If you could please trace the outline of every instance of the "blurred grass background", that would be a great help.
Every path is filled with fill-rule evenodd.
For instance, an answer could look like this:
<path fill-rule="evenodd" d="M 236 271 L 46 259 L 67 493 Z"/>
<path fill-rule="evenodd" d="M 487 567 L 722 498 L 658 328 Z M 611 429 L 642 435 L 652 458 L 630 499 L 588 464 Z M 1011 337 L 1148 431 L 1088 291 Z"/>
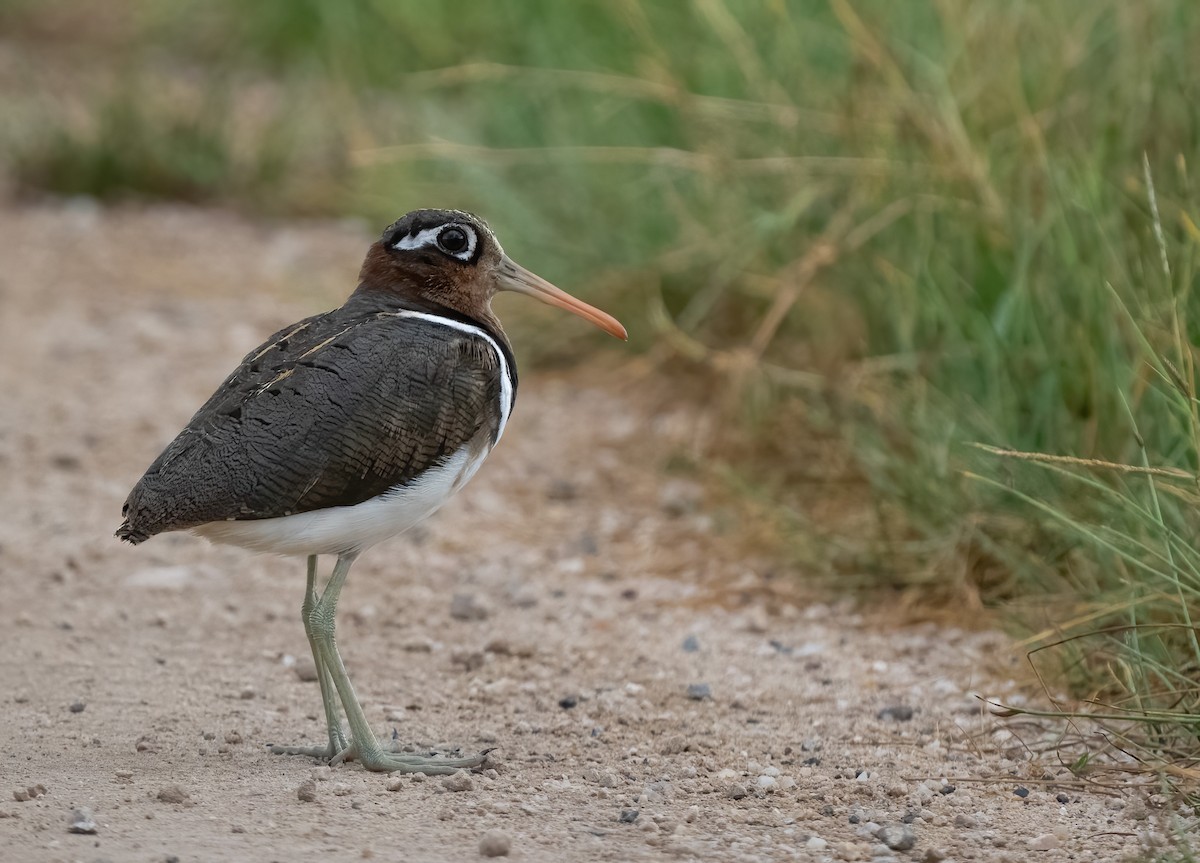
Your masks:
<path fill-rule="evenodd" d="M 618 315 L 663 376 L 722 407 L 725 429 L 700 470 L 717 471 L 754 502 L 804 571 L 885 601 L 951 609 L 965 623 L 981 608 L 1003 606 L 1035 645 L 1052 645 L 1050 669 L 1113 720 L 1125 744 L 1192 768 L 1199 675 L 1200 553 L 1196 552 L 1199 424 L 1195 392 L 1200 201 L 1190 175 L 1200 158 L 1200 5 L 1191 0 L 1004 2 L 997 0 L 680 0 L 534 0 L 477 4 L 315 0 L 80 2 L 76 0 L 0 0 L 0 84 L 5 94 L 0 143 L 9 188 L 15 196 L 84 195 L 108 201 L 165 199 L 216 203 L 277 217 L 352 214 L 380 227 L 414 206 L 456 206 L 486 215 L 515 259 Z M 560 362 L 602 342 L 546 323 L 514 339 L 528 361 Z"/>

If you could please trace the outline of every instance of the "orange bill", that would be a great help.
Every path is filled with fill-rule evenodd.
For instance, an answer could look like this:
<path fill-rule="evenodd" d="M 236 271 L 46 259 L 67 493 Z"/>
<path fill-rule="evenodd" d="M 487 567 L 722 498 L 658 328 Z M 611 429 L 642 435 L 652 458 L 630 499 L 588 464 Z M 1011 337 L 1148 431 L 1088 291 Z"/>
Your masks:
<path fill-rule="evenodd" d="M 623 325 L 610 315 L 572 296 L 549 282 L 517 264 L 505 255 L 500 264 L 498 270 L 499 288 L 528 295 L 548 304 L 564 309 L 581 317 L 608 333 L 623 340 L 627 340 L 627 332 Z"/>

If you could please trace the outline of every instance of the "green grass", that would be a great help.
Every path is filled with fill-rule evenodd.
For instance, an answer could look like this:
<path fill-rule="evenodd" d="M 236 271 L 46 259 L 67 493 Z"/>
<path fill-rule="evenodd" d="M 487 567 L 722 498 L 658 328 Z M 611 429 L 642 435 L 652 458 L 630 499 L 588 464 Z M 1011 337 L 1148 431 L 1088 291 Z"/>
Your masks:
<path fill-rule="evenodd" d="M 1200 613 L 1195 368 L 1200 203 L 1192 175 L 1200 161 L 1200 6 L 1190 0 L 1056 0 L 1046 3 L 820 0 L 443 4 L 321 0 L 199 1 L 144 5 L 103 32 L 114 61 L 84 91 L 85 119 L 42 108 L 40 129 L 4 135 L 19 184 L 64 193 L 219 200 L 274 212 L 357 213 L 382 226 L 412 206 L 458 206 L 486 214 L 515 258 L 623 317 L 637 346 L 671 357 L 661 372 L 700 371 L 722 394 L 742 457 L 720 450 L 742 488 L 768 503 L 807 570 L 857 588 L 916 591 L 923 601 L 1007 605 L 1028 633 L 1041 633 L 1077 691 L 1144 722 L 1146 748 L 1178 759 L 1193 751 L 1200 654 L 1190 621 Z M 544 318 L 517 343 L 545 362 L 578 352 L 578 331 Z M 1176 471 L 1134 474 L 1111 466 L 997 455 L 972 444 Z M 9 10 L 9 31 L 43 33 L 35 3 Z M 856 527 L 823 511 L 829 497 L 851 494 Z M 830 477 L 828 447 L 849 453 L 848 468 Z"/>

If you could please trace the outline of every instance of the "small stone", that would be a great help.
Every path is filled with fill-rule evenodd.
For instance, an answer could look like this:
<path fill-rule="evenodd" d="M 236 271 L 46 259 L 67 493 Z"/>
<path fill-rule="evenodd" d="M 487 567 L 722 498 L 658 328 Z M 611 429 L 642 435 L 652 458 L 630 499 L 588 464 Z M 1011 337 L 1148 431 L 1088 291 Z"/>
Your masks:
<path fill-rule="evenodd" d="M 1057 836 L 1051 832 L 1034 838 L 1029 841 L 1029 849 L 1035 851 L 1048 851 L 1057 849 L 1061 847 L 1061 842 Z"/>
<path fill-rule="evenodd" d="M 670 516 L 678 518 L 696 511 L 699 507 L 702 496 L 702 489 L 700 485 L 692 481 L 681 479 L 672 479 L 663 482 L 660 488 L 659 503 L 662 510 Z"/>
<path fill-rule="evenodd" d="M 317 790 L 316 783 L 310 779 L 301 783 L 297 790 L 297 796 L 300 801 L 305 802 L 314 802 L 317 798 Z"/>
<path fill-rule="evenodd" d="M 172 804 L 182 804 L 190 798 L 190 794 L 176 785 L 172 785 L 161 788 L 157 794 L 157 799 L 161 802 Z"/>
<path fill-rule="evenodd" d="M 954 793 L 956 790 L 956 786 L 947 784 L 940 788 L 938 793 L 942 795 L 948 795 Z"/>
<path fill-rule="evenodd" d="M 712 693 L 711 686 L 707 683 L 694 683 L 687 686 L 687 695 L 689 699 L 696 700 L 712 699 Z"/>
<path fill-rule="evenodd" d="M 243 743 L 243 739 L 238 731 L 234 730 L 226 733 L 224 739 L 227 744 L 236 745 Z"/>
<path fill-rule="evenodd" d="M 1056 796 L 1056 801 L 1061 804 L 1066 804 L 1069 802 L 1069 798 L 1067 794 L 1060 792 Z"/>
<path fill-rule="evenodd" d="M 20 802 L 27 802 L 30 798 L 27 790 L 23 788 L 14 789 L 12 793 L 15 801 Z"/>
<path fill-rule="evenodd" d="M 507 833 L 499 830 L 490 830 L 481 837 L 479 848 L 479 855 L 485 857 L 503 857 L 508 856 L 511 850 L 511 840 Z"/>
<path fill-rule="evenodd" d="M 98 829 L 91 810 L 85 807 L 81 807 L 73 810 L 68 820 L 68 832 L 78 834 L 96 834 Z"/>
<path fill-rule="evenodd" d="M 387 783 L 386 790 L 393 792 L 402 791 L 408 784 L 402 779 L 393 779 Z"/>
<path fill-rule="evenodd" d="M 465 770 L 460 770 L 455 773 L 442 779 L 442 786 L 447 790 L 453 792 L 461 792 L 473 790 L 473 783 L 469 774 Z"/>
<path fill-rule="evenodd" d="M 565 710 L 570 710 L 577 706 L 578 702 L 577 698 L 573 696 L 568 696 L 559 700 L 558 705 L 561 708 Z"/>
<path fill-rule="evenodd" d="M 977 825 L 977 821 L 972 816 L 965 813 L 960 813 L 954 817 L 954 825 L 959 828 L 966 829 L 974 829 Z"/>
<path fill-rule="evenodd" d="M 546 492 L 547 499 L 554 501 L 567 502 L 577 499 L 578 494 L 578 489 L 575 483 L 561 478 L 552 481 Z"/>
<path fill-rule="evenodd" d="M 297 659 L 293 667 L 293 671 L 298 679 L 303 682 L 313 682 L 318 681 L 319 677 L 316 665 L 314 661 L 311 657 L 302 657 Z"/>
<path fill-rule="evenodd" d="M 71 713 L 80 713 L 84 711 L 86 706 L 84 702 L 76 700 L 68 706 Z"/>
<path fill-rule="evenodd" d="M 726 796 L 734 800 L 739 800 L 745 798 L 748 792 L 743 785 L 735 783 L 730 785 L 727 790 Z"/>
<path fill-rule="evenodd" d="M 619 823 L 633 823 L 639 818 L 640 811 L 635 809 L 625 809 L 619 814 Z"/>
<path fill-rule="evenodd" d="M 817 836 L 812 836 L 806 841 L 805 846 L 806 850 L 817 853 L 825 851 L 828 844 L 826 840 Z"/>
<path fill-rule="evenodd" d="M 474 651 L 460 648 L 452 651 L 450 657 L 452 664 L 460 666 L 468 672 L 477 670 L 485 664 L 486 658 L 482 651 Z"/>
<path fill-rule="evenodd" d="M 922 863 L 941 863 L 947 859 L 949 855 L 944 849 L 938 848 L 928 848 L 922 858 Z"/>
<path fill-rule="evenodd" d="M 597 783 L 601 788 L 615 788 L 619 785 L 619 780 L 616 774 L 611 771 L 607 771 L 599 775 Z"/>
<path fill-rule="evenodd" d="M 694 635 L 688 635 L 682 643 L 682 648 L 684 652 L 693 653 L 700 651 L 700 644 L 698 638 Z"/>
<path fill-rule="evenodd" d="M 892 850 L 905 851 L 912 849 L 916 842 L 916 836 L 910 826 L 901 824 L 894 824 L 881 827 L 874 833 L 875 837 Z"/>
<path fill-rule="evenodd" d="M 460 594 L 454 594 L 451 602 L 450 613 L 451 617 L 458 620 L 469 621 L 485 620 L 489 613 L 487 607 L 478 602 L 473 594 Z"/>
<path fill-rule="evenodd" d="M 1026 787 L 1022 786 L 1018 786 L 1014 789 L 1013 794 L 1023 799 L 1029 796 L 1030 791 Z"/>
<path fill-rule="evenodd" d="M 760 775 L 756 782 L 758 788 L 765 792 L 773 792 L 775 789 L 778 781 L 774 777 L 766 775 Z"/>
<path fill-rule="evenodd" d="M 257 692 L 255 688 L 251 686 L 244 686 L 239 693 L 239 698 L 243 700 L 251 700 L 255 698 L 257 694 Z"/>

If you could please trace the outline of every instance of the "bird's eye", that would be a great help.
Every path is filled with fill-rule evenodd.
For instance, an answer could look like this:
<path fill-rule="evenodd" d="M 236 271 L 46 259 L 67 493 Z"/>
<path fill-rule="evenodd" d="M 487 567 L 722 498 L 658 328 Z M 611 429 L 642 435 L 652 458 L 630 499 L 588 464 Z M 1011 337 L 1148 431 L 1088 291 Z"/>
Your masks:
<path fill-rule="evenodd" d="M 441 249 L 451 254 L 458 254 L 468 248 L 469 240 L 466 231 L 460 227 L 451 225 L 445 228 L 438 234 L 438 244 Z"/>

